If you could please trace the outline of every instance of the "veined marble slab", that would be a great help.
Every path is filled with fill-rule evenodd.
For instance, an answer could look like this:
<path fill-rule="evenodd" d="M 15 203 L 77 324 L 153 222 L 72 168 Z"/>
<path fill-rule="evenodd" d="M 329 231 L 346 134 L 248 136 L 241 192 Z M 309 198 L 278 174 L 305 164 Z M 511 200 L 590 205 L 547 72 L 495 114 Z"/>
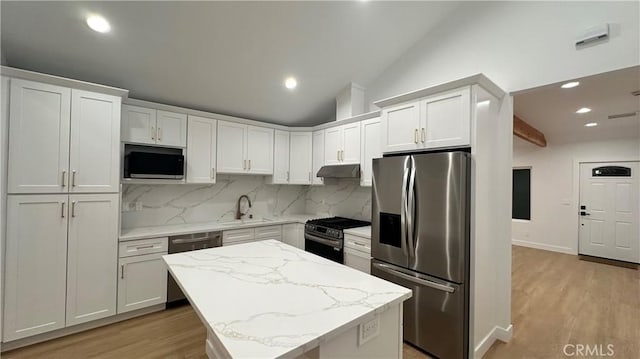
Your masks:
<path fill-rule="evenodd" d="M 366 274 L 274 240 L 270 240 L 168 255 L 163 257 L 169 269 L 209 331 L 215 335 L 232 358 L 266 358 L 295 357 L 372 318 L 374 314 L 381 313 L 411 297 L 411 290 L 381 279 Z"/>

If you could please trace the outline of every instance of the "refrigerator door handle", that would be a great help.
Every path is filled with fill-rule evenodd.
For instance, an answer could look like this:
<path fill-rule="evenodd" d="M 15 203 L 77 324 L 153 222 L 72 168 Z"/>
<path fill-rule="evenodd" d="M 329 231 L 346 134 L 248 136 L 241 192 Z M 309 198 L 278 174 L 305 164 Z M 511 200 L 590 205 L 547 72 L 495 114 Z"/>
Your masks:
<path fill-rule="evenodd" d="M 405 256 L 409 255 L 408 249 L 407 228 L 407 182 L 410 169 L 407 166 L 408 157 L 406 162 L 405 160 L 405 165 L 402 183 L 402 192 L 401 199 L 402 201 L 400 210 L 401 220 L 401 244 L 402 250 Z"/>
<path fill-rule="evenodd" d="M 456 290 L 453 287 L 434 282 L 429 280 L 417 277 L 414 275 L 404 273 L 395 269 L 388 265 L 380 263 L 372 263 L 373 266 L 385 272 L 398 277 L 402 278 L 411 282 L 417 284 L 425 286 L 442 291 L 449 293 L 452 293 Z"/>
<path fill-rule="evenodd" d="M 408 199 L 406 213 L 407 211 L 408 223 L 407 222 L 408 229 L 408 233 L 407 240 L 409 255 L 411 257 L 415 257 L 415 235 L 414 231 L 415 227 L 414 217 L 415 213 L 415 174 L 416 170 L 415 167 L 414 158 L 410 157 L 411 160 L 410 165 L 410 172 L 409 185 L 407 190 L 408 192 Z"/>

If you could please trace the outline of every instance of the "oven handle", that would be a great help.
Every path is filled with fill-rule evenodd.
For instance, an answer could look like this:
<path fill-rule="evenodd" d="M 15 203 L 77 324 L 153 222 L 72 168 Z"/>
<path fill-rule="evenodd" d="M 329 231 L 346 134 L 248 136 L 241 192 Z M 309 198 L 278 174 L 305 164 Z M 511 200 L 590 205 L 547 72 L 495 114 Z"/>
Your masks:
<path fill-rule="evenodd" d="M 331 240 L 323 238 L 307 233 L 305 233 L 305 239 L 306 239 L 326 245 L 327 245 L 334 248 L 341 249 L 343 249 L 339 240 Z"/>

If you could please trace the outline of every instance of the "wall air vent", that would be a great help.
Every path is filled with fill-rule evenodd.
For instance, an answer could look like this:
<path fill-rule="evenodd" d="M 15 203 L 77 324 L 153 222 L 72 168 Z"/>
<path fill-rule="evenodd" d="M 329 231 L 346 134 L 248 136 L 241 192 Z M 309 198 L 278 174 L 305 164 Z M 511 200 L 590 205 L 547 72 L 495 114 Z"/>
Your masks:
<path fill-rule="evenodd" d="M 634 112 L 624 113 L 620 114 L 610 115 L 609 114 L 608 119 L 618 119 L 622 118 L 633 117 L 637 115 L 638 114 L 638 110 Z"/>
<path fill-rule="evenodd" d="M 587 29 L 583 35 L 577 38 L 575 43 L 576 49 L 593 43 L 598 41 L 605 40 L 609 38 L 609 24 L 605 23 L 605 24 L 597 26 Z"/>

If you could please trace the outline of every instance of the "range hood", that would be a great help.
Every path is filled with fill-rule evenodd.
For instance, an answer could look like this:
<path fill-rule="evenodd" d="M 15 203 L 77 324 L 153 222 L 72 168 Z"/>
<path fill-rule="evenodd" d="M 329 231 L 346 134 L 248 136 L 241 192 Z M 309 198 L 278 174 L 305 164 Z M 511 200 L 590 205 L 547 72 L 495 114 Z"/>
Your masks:
<path fill-rule="evenodd" d="M 317 174 L 317 177 L 330 178 L 360 178 L 360 164 L 345 164 L 343 165 L 328 165 L 321 167 Z"/>

